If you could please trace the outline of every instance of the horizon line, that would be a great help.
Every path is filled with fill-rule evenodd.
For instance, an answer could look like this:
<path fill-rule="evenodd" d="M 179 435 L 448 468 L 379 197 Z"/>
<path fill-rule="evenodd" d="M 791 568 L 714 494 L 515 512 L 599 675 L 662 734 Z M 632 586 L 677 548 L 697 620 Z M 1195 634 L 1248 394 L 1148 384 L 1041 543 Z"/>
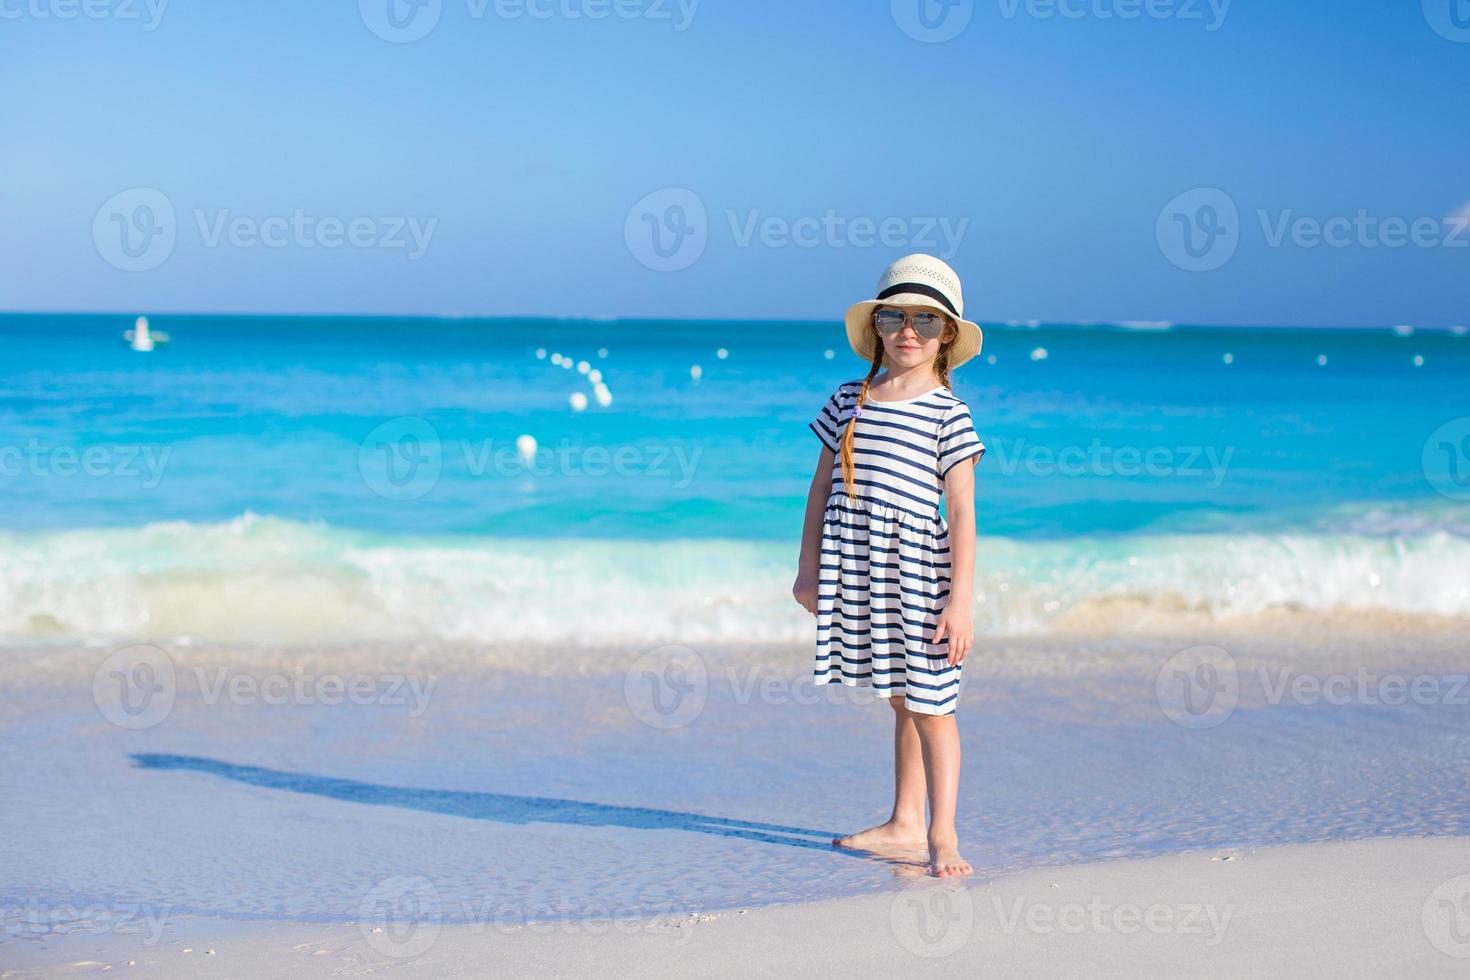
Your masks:
<path fill-rule="evenodd" d="M 165 311 L 148 313 L 92 310 L 0 310 L 0 317 L 36 316 L 47 317 L 116 317 L 124 319 L 146 316 L 150 318 L 192 317 L 197 318 L 363 319 L 392 320 L 490 321 L 511 320 L 578 321 L 593 323 L 633 322 L 686 323 L 795 323 L 830 326 L 842 324 L 841 318 L 826 319 L 759 317 L 632 316 L 605 314 L 498 314 L 452 313 L 424 314 L 344 312 L 273 312 Z M 1293 330 L 1429 332 L 1463 335 L 1468 331 L 1466 325 L 1424 326 L 1401 324 L 1354 325 L 1340 324 L 1254 324 L 1190 323 L 1161 320 L 1062 320 L 978 320 L 977 324 L 989 329 L 1035 330 L 1046 327 L 1109 328 L 1134 332 L 1167 332 L 1171 330 Z"/>

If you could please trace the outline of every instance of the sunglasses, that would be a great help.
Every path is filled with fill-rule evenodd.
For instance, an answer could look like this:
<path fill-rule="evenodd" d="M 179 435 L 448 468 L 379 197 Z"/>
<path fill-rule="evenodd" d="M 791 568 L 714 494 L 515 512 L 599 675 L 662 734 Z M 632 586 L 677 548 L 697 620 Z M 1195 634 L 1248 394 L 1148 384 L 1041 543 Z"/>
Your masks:
<path fill-rule="evenodd" d="M 874 323 L 881 334 L 890 336 L 899 333 L 906 324 L 911 324 L 919 337 L 927 341 L 941 338 L 946 324 L 946 318 L 937 313 L 920 310 L 905 310 L 894 308 L 881 308 L 874 315 Z"/>

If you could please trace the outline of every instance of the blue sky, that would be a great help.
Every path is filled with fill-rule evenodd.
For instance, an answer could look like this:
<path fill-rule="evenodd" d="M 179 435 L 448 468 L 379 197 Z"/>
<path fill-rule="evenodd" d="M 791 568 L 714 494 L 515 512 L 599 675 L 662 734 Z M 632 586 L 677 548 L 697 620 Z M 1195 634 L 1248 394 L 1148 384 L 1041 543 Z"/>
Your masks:
<path fill-rule="evenodd" d="M 1463 100 L 1470 87 L 1470 0 L 1291 0 L 967 0 L 946 8 L 928 0 L 928 34 L 913 0 L 698 0 L 342 0 L 237 4 L 144 0 L 0 0 L 0 135 L 0 309 L 829 318 L 869 291 L 884 263 L 911 250 L 945 254 L 964 277 L 972 317 L 1005 320 L 1441 326 L 1470 322 L 1470 231 L 1448 218 L 1470 207 L 1470 138 Z"/>

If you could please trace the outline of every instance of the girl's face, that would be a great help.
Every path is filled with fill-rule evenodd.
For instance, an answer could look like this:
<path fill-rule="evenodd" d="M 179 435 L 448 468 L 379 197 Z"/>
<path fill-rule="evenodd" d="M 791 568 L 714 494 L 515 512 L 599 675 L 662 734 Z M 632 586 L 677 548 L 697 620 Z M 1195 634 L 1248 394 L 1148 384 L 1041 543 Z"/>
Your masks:
<path fill-rule="evenodd" d="M 875 328 L 884 347 L 886 363 L 899 368 L 915 368 L 934 361 L 945 344 L 955 337 L 955 329 L 950 319 L 937 311 L 920 308 L 885 307 L 878 310 L 875 319 Z M 937 317 L 941 331 L 935 335 L 933 317 Z M 900 315 L 905 315 L 900 329 L 894 330 Z M 929 337 L 919 331 L 927 325 Z M 925 314 L 933 315 L 926 324 Z M 916 327 L 916 317 L 920 323 Z"/>

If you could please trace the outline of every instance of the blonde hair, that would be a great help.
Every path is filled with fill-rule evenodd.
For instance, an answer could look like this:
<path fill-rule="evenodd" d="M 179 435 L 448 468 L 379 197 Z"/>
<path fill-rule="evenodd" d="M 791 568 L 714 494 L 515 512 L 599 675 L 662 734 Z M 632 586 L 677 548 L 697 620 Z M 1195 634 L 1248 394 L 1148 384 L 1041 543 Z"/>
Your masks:
<path fill-rule="evenodd" d="M 855 496 L 855 468 L 853 456 L 855 421 L 868 397 L 872 381 L 881 370 L 885 351 L 874 320 L 869 320 L 868 334 L 872 344 L 873 357 L 869 372 L 863 381 L 852 413 L 848 419 L 840 445 L 840 460 L 846 494 L 850 497 Z M 933 363 L 935 378 L 946 388 L 951 385 L 950 355 L 952 346 L 959 334 L 952 321 L 946 318 L 946 331 L 951 335 L 941 343 L 941 347 Z"/>

